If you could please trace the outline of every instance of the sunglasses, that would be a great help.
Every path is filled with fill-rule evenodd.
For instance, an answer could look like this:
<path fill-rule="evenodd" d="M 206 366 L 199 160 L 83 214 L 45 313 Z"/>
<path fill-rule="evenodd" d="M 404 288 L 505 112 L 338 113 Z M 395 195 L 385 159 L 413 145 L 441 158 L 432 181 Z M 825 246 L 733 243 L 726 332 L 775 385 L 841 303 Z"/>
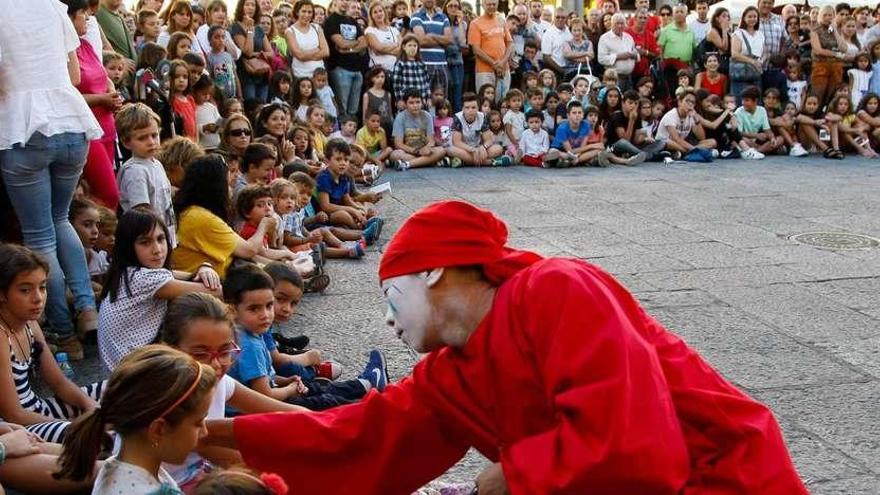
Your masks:
<path fill-rule="evenodd" d="M 660 13 L 659 16 L 662 17 L 668 17 L 672 15 L 669 13 Z"/>
<path fill-rule="evenodd" d="M 241 129 L 234 129 L 229 131 L 227 135 L 235 137 L 249 136 L 252 134 L 250 129 L 243 128 Z"/>

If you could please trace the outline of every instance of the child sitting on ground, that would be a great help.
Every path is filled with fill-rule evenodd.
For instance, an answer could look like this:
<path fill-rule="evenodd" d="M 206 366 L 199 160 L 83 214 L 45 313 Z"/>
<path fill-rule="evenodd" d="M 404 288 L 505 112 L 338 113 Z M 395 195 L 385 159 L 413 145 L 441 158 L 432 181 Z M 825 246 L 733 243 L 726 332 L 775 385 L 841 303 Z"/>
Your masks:
<path fill-rule="evenodd" d="M 491 166 L 508 166 L 512 165 L 518 152 L 517 147 L 512 144 L 504 129 L 503 118 L 500 111 L 492 110 L 487 114 L 488 126 L 488 130 L 492 140 L 492 146 L 498 146 L 503 150 L 503 154 L 492 160 Z"/>
<path fill-rule="evenodd" d="M 108 380 L 99 409 L 93 409 L 81 416 L 72 426 L 64 443 L 57 477 L 62 479 L 81 480 L 91 477 L 102 448 L 103 440 L 110 426 L 121 441 L 119 453 L 103 462 L 97 475 L 92 493 L 99 494 L 144 493 L 181 493 L 176 482 L 161 466 L 162 462 L 181 464 L 197 446 L 199 440 L 205 433 L 203 421 L 208 412 L 217 378 L 210 366 L 198 363 L 187 354 L 163 345 L 150 345 L 136 350 L 124 359 Z"/>
<path fill-rule="evenodd" d="M 329 135 L 329 139 L 341 139 L 350 145 L 355 144 L 357 127 L 357 120 L 352 116 L 345 116 L 340 121 L 340 129 L 337 131 Z"/>
<path fill-rule="evenodd" d="M 599 150 L 589 149 L 586 145 L 585 141 L 590 132 L 590 126 L 583 121 L 584 117 L 582 104 L 575 99 L 568 103 L 567 120 L 559 125 L 550 149 L 545 157 L 544 166 L 552 168 L 557 167 L 563 168 L 578 164 L 584 164 L 588 163 L 598 156 Z"/>
<path fill-rule="evenodd" d="M 171 248 L 166 228 L 160 217 L 150 210 L 136 207 L 122 215 L 117 231 L 117 241 L 108 272 L 104 289 L 101 293 L 97 333 L 99 354 L 105 366 L 112 371 L 126 355 L 135 349 L 155 341 L 169 301 L 183 294 L 194 292 L 207 292 L 220 296 L 220 277 L 208 264 L 199 267 L 195 273 L 170 270 Z"/>
<path fill-rule="evenodd" d="M 856 151 L 863 157 L 874 158 L 878 156 L 871 146 L 867 131 L 864 126 L 858 125 L 856 115 L 853 109 L 850 99 L 848 95 L 839 95 L 834 97 L 828 106 L 828 110 L 825 117 L 827 121 L 834 121 L 838 122 L 840 137 L 843 145 L 847 145 Z"/>
<path fill-rule="evenodd" d="M 543 165 L 543 161 L 546 154 L 549 149 L 549 137 L 547 131 L 542 128 L 543 118 L 542 112 L 538 109 L 534 109 L 529 111 L 526 117 L 528 127 L 522 134 L 519 143 L 519 149 L 522 157 L 521 160 L 524 165 L 535 167 L 539 167 Z"/>
<path fill-rule="evenodd" d="M 104 281 L 104 277 L 109 267 L 108 253 L 97 250 L 97 242 L 100 235 L 100 214 L 97 205 L 88 199 L 74 199 L 69 207 L 68 218 L 70 223 L 74 228 L 82 244 L 85 254 L 90 277 L 92 281 L 92 288 L 96 295 L 100 294 Z"/>
<path fill-rule="evenodd" d="M 173 209 L 170 182 L 161 163 L 155 158 L 160 150 L 159 129 L 161 125 L 159 116 L 143 103 L 134 103 L 123 106 L 116 116 L 116 126 L 120 141 L 132 154 L 131 158 L 124 163 L 117 173 L 120 196 L 120 208 L 124 212 L 138 206 L 146 206 L 158 213 L 167 227 L 172 248 L 176 246 L 176 216 Z"/>
<path fill-rule="evenodd" d="M 246 148 L 241 160 L 240 169 L 240 174 L 233 190 L 233 198 L 236 197 L 243 188 L 249 185 L 268 185 L 271 179 L 277 160 L 274 150 L 268 145 L 261 143 L 252 143 Z"/>
<path fill-rule="evenodd" d="M 468 91 L 462 95 L 463 106 L 462 110 L 454 115 L 452 138 L 452 145 L 447 151 L 451 166 L 455 168 L 464 165 L 482 166 L 491 164 L 493 159 L 503 154 L 503 149 L 499 146 L 492 144 L 492 137 L 488 129 L 488 116 L 478 110 L 477 95 Z"/>
<path fill-rule="evenodd" d="M 785 112 L 781 102 L 779 89 L 773 88 L 768 88 L 764 93 L 764 106 L 767 112 L 772 131 L 783 139 L 784 146 L 788 147 L 790 156 L 797 157 L 809 155 L 798 140 L 795 128 L 794 118 Z"/>
<path fill-rule="evenodd" d="M 316 180 L 304 172 L 296 172 L 289 175 L 289 180 L 296 186 L 300 196 L 299 204 L 303 215 L 302 225 L 310 231 L 325 228 L 333 235 L 345 242 L 358 241 L 363 249 L 367 245 L 362 231 L 330 226 L 328 214 L 318 209 L 317 186 Z"/>
<path fill-rule="evenodd" d="M 239 235 L 245 239 L 249 239 L 258 232 L 262 223 L 268 218 L 271 228 L 267 229 L 262 241 L 263 249 L 263 254 L 255 256 L 254 260 L 260 263 L 266 263 L 273 260 L 284 260 L 305 273 L 312 273 L 314 268 L 302 260 L 312 257 L 310 253 L 295 253 L 284 247 L 277 249 L 269 247 L 276 244 L 276 236 L 278 232 L 276 225 L 276 219 L 272 217 L 274 211 L 270 187 L 261 185 L 246 186 L 240 192 L 236 201 L 236 212 L 244 221 L 238 230 Z M 325 289 L 330 279 L 325 280 L 322 279 L 320 291 Z"/>
<path fill-rule="evenodd" d="M 505 100 L 508 106 L 508 111 L 504 113 L 503 118 L 504 130 L 510 144 L 515 150 L 508 150 L 508 154 L 515 161 L 517 161 L 520 138 L 526 126 L 526 117 L 522 110 L 523 101 L 524 97 L 521 91 L 512 88 L 505 96 Z"/>
<path fill-rule="evenodd" d="M 873 149 L 880 149 L 880 96 L 874 93 L 869 92 L 864 95 L 858 106 L 856 111 L 857 119 L 856 125 L 861 129 L 865 130 L 870 135 L 871 145 Z"/>
<path fill-rule="evenodd" d="M 386 133 L 381 123 L 381 115 L 375 111 L 368 114 L 363 127 L 359 129 L 356 135 L 356 144 L 364 148 L 367 154 L 367 161 L 375 165 L 376 172 L 373 174 L 373 180 L 377 179 L 384 171 L 385 163 L 390 157 L 392 149 L 388 144 Z"/>
<path fill-rule="evenodd" d="M 376 362 L 371 362 L 363 378 L 349 382 L 321 384 L 312 380 L 306 385 L 301 377 L 296 375 L 285 377 L 277 374 L 273 365 L 271 353 L 266 344 L 269 339 L 263 338 L 275 321 L 275 284 L 272 278 L 256 265 L 243 265 L 229 270 L 223 284 L 225 301 L 232 308 L 241 353 L 228 374 L 241 383 L 264 395 L 315 410 L 320 410 L 352 402 L 362 397 L 372 388 L 382 391 L 387 383 L 384 360 L 378 352 Z M 302 290 L 294 282 L 296 275 L 292 270 L 284 271 L 284 280 L 296 289 Z"/>
<path fill-rule="evenodd" d="M 304 205 L 310 201 L 311 190 L 300 184 L 295 184 L 286 179 L 277 179 L 269 186 L 272 192 L 276 213 L 280 215 L 280 236 L 284 246 L 293 251 L 312 251 L 320 248 L 323 242 L 325 246 L 325 254 L 327 258 L 359 258 L 363 256 L 365 244 L 361 244 L 359 240 L 345 243 L 332 234 L 327 228 L 320 228 L 310 231 L 303 226 L 305 215 Z"/>
<path fill-rule="evenodd" d="M 46 287 L 49 267 L 43 259 L 25 247 L 0 243 L 0 324 L 8 340 L 0 349 L 0 369 L 5 375 L 0 382 L 0 393 L 5 398 L 0 403 L 0 418 L 22 426 L 45 441 L 58 443 L 64 437 L 69 425 L 68 421 L 83 412 L 93 410 L 100 395 L 103 384 L 99 383 L 80 388 L 62 373 L 47 343 L 38 321 L 46 307 L 46 297 L 34 297 L 38 287 Z M 55 397 L 45 399 L 35 393 L 31 385 L 31 379 L 40 379 L 46 392 L 52 393 Z M 80 355 L 69 358 L 83 360 L 81 348 Z"/>
<path fill-rule="evenodd" d="M 280 411 L 303 411 L 301 407 L 275 400 L 252 390 L 236 381 L 227 374 L 241 351 L 236 343 L 235 330 L 227 314 L 228 308 L 216 297 L 206 294 L 193 293 L 178 297 L 170 303 L 162 324 L 161 336 L 162 343 L 184 352 L 200 363 L 212 367 L 218 378 L 217 385 L 213 392 L 206 419 L 223 419 L 227 406 L 247 414 Z M 242 464 L 243 460 L 237 450 L 213 446 L 197 448 L 186 457 L 185 461 L 179 464 L 163 463 L 162 467 L 171 475 L 185 493 L 207 473 L 219 467 L 225 468 Z"/>
<path fill-rule="evenodd" d="M 799 138 L 810 149 L 815 149 L 822 153 L 826 159 L 844 159 L 844 154 L 839 148 L 838 120 L 826 121 L 822 112 L 818 94 L 809 94 L 804 100 L 804 104 L 796 120 Z M 826 144 L 820 136 L 823 130 L 828 133 L 831 145 Z"/>
<path fill-rule="evenodd" d="M 743 90 L 741 94 L 742 105 L 734 112 L 739 130 L 743 136 L 742 142 L 749 147 L 741 153 L 744 159 L 762 159 L 766 154 L 777 152 L 783 145 L 783 138 L 773 134 L 766 109 L 758 104 L 761 95 L 760 90 L 753 85 Z"/>
<path fill-rule="evenodd" d="M 368 205 L 354 201 L 351 196 L 352 180 L 347 174 L 351 152 L 349 145 L 343 141 L 335 139 L 327 143 L 326 154 L 327 168 L 318 174 L 316 179 L 320 209 L 328 214 L 330 223 L 350 229 L 358 229 L 363 230 L 363 236 L 369 246 L 378 239 L 382 223 L 381 219 L 373 215 Z"/>

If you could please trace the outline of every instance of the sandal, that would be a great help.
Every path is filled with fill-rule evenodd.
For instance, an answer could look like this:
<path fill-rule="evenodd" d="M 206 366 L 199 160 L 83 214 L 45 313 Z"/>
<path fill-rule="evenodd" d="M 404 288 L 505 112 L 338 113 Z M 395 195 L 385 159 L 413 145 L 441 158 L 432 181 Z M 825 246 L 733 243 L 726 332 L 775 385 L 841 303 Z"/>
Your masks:
<path fill-rule="evenodd" d="M 306 293 L 319 293 L 324 291 L 329 285 L 330 281 L 330 277 L 326 274 L 322 273 L 311 277 L 304 281 L 304 288 Z"/>

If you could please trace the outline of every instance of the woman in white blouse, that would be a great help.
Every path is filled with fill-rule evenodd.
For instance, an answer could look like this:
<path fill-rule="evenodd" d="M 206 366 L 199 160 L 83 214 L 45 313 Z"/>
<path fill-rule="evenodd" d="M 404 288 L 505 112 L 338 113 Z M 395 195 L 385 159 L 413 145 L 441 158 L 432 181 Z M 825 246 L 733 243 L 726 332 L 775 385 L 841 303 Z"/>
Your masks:
<path fill-rule="evenodd" d="M 373 2 L 369 9 L 368 17 L 369 27 L 365 30 L 365 34 L 369 49 L 369 54 L 372 66 L 380 66 L 390 73 L 396 62 L 401 46 L 401 37 L 399 31 L 395 28 L 390 26 L 382 2 Z"/>
<path fill-rule="evenodd" d="M 312 23 L 314 12 L 314 6 L 310 0 L 300 0 L 294 5 L 293 16 L 297 21 L 286 30 L 285 35 L 291 60 L 292 73 L 297 78 L 306 77 L 311 78 L 316 69 L 325 67 L 323 60 L 329 56 L 329 48 L 322 29 L 319 25 Z"/>
<path fill-rule="evenodd" d="M 54 0 L 5 0 L 0 19 L 0 96 L 0 167 L 7 192 L 20 223 L 25 245 L 45 258 L 50 265 L 46 315 L 53 330 L 58 336 L 58 352 L 68 352 L 70 359 L 82 359 L 83 354 L 65 296 L 66 287 L 73 292 L 79 330 L 96 329 L 97 313 L 83 247 L 68 219 L 68 210 L 85 162 L 89 141 L 100 137 L 104 133 L 76 86 L 80 80 L 80 70 L 76 52 L 81 43 L 64 4 Z"/>
<path fill-rule="evenodd" d="M 206 9 L 206 23 L 199 27 L 196 33 L 196 37 L 197 43 L 193 44 L 197 49 L 206 54 L 212 51 L 208 37 L 208 33 L 211 26 L 218 25 L 228 28 L 228 12 L 225 0 L 212 0 L 208 5 Z M 225 48 L 233 57 L 236 60 L 240 59 L 241 51 L 234 42 L 231 35 L 228 30 L 225 33 Z"/>
<path fill-rule="evenodd" d="M 731 35 L 731 51 L 730 90 L 739 105 L 741 91 L 752 84 L 760 87 L 764 56 L 763 52 L 764 46 L 764 36 L 759 27 L 759 19 L 757 7 L 749 6 L 743 12 L 739 28 Z M 746 80 L 736 77 L 733 63 L 750 64 L 756 69 L 750 73 L 757 74 L 757 79 Z"/>

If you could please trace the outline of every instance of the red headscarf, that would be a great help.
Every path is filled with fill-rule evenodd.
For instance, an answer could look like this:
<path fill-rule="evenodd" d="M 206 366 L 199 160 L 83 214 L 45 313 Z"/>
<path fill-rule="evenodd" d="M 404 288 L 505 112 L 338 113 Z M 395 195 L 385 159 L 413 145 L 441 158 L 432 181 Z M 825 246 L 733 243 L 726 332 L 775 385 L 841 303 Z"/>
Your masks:
<path fill-rule="evenodd" d="M 463 201 L 446 200 L 433 203 L 413 214 L 401 227 L 386 247 L 380 263 L 379 274 L 381 280 L 443 267 L 480 265 L 490 282 L 499 285 L 520 270 L 542 259 L 540 255 L 532 252 L 513 249 L 506 246 L 508 231 L 506 225 L 491 212 Z"/>

